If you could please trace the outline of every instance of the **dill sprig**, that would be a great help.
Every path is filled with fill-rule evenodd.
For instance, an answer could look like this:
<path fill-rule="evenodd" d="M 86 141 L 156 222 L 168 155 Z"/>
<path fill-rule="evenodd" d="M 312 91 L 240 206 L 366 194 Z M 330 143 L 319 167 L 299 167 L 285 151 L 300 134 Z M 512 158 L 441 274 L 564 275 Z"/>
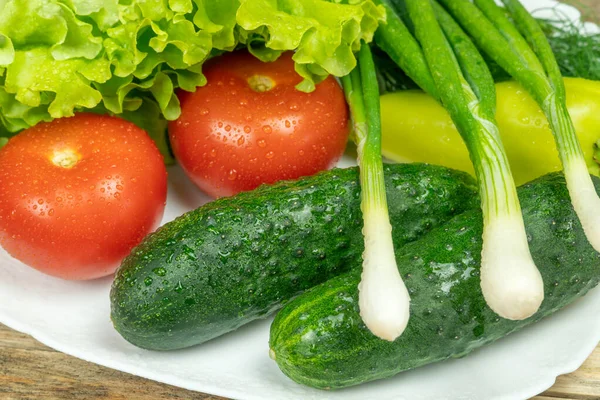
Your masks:
<path fill-rule="evenodd" d="M 550 19 L 538 19 L 546 35 L 554 53 L 560 68 L 563 76 L 584 78 L 592 80 L 600 80 L 600 32 L 593 33 L 589 32 L 586 33 L 586 26 L 580 21 L 575 22 L 571 20 L 557 8 L 551 9 L 555 13 L 555 17 Z"/>

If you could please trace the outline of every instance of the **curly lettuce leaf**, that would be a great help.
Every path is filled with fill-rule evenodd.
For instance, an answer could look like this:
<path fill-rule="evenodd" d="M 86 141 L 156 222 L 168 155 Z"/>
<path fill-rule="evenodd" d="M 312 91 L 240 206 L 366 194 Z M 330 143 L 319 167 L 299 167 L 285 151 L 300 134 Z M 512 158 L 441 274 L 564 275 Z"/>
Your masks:
<path fill-rule="evenodd" d="M 319 0 L 242 0 L 237 13 L 237 21 L 240 27 L 253 37 L 247 44 L 252 53 L 265 61 L 275 58 L 272 52 L 295 51 L 293 58 L 296 63 L 296 71 L 305 79 L 297 88 L 304 91 L 313 91 L 315 84 L 321 81 L 331 74 L 339 77 L 347 75 L 356 65 L 354 54 L 360 47 L 361 40 L 368 42 L 372 41 L 373 35 L 378 26 L 385 18 L 385 11 L 371 2 L 353 2 L 343 1 L 331 2 Z M 257 36 L 261 38 L 265 48 L 272 51 L 265 56 L 254 49 Z"/>
<path fill-rule="evenodd" d="M 229 10 L 237 10 L 240 4 L 240 0 L 222 0 L 218 1 L 210 0 L 193 0 L 196 6 L 196 10 L 193 17 L 193 22 L 199 29 L 212 34 L 214 48 L 221 50 L 231 51 L 234 50 L 238 43 L 238 33 L 236 32 L 237 22 L 235 13 L 226 12 Z"/>
<path fill-rule="evenodd" d="M 156 124 L 159 117 L 164 121 L 179 118 L 180 105 L 176 94 L 178 90 L 192 91 L 207 83 L 201 69 L 205 61 L 221 53 L 244 47 L 264 62 L 276 60 L 284 51 L 293 51 L 297 71 L 304 79 L 297 89 L 310 91 L 328 75 L 344 76 L 356 66 L 354 54 L 362 41 L 370 42 L 377 27 L 385 18 L 384 10 L 369 0 L 1 0 L 0 5 L 0 121 L 3 137 L 43 121 L 70 116 L 81 110 L 99 110 L 125 116 L 141 125 L 146 118 Z M 158 141 L 167 139 L 158 134 L 150 134 Z M 160 142 L 161 150 L 167 155 L 167 146 Z"/>
<path fill-rule="evenodd" d="M 78 15 L 83 19 L 87 17 L 92 20 L 101 31 L 105 31 L 119 21 L 119 7 L 118 9 L 119 0 L 65 0 L 61 2 L 69 7 Z"/>

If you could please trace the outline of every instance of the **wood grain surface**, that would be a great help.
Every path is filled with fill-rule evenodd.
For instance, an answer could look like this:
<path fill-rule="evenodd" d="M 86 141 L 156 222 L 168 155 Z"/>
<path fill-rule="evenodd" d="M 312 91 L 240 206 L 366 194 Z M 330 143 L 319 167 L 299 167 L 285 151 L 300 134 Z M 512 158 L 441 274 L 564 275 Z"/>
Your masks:
<path fill-rule="evenodd" d="M 29 336 L 12 330 L 0 324 L 0 400 L 138 400 L 188 399 L 199 400 L 226 400 L 220 397 L 193 392 L 148 380 L 86 362 L 55 351 L 41 344 Z M 555 385 L 542 395 L 532 400 L 568 399 L 579 400 L 600 400 L 600 347 L 598 347 L 584 365 L 574 373 L 559 377 Z"/>
<path fill-rule="evenodd" d="M 27 335 L 16 332 L 0 324 L 0 400 L 139 400 L 185 399 L 196 400 L 226 400 L 219 397 L 197 393 L 158 383 L 95 365 L 55 351 L 43 345 Z M 534 398 L 534 400 L 554 400 L 561 399 L 584 400 L 600 400 L 600 346 L 577 372 L 558 378 L 556 384 L 546 392 Z M 565 2 L 586 8 L 593 14 L 600 15 L 600 0 L 574 0 Z"/>

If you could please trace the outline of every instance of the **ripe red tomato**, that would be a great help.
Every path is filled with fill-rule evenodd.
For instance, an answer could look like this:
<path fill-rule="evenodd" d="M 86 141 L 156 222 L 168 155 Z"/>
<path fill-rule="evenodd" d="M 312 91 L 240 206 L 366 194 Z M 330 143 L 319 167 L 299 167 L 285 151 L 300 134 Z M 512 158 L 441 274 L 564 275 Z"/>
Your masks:
<path fill-rule="evenodd" d="M 300 92 L 294 88 L 302 79 L 295 71 L 291 53 L 284 54 L 275 62 L 263 63 L 245 51 L 239 51 L 215 58 L 206 64 L 204 70 L 208 83 L 193 93 L 183 92 L 179 94 L 182 110 L 181 118 L 169 125 L 170 139 L 175 156 L 190 178 L 203 190 L 214 197 L 229 196 L 241 191 L 251 190 L 262 184 L 310 175 L 333 166 L 343 154 L 349 133 L 348 112 L 343 91 L 334 78 L 330 77 L 318 85 L 312 93 Z"/>
<path fill-rule="evenodd" d="M 167 184 L 165 167 L 160 154 L 153 142 L 142 129 L 120 118 L 83 113 L 71 118 L 58 119 L 48 123 L 41 123 L 14 136 L 0 152 L 0 245 L 15 258 L 45 273 L 66 279 L 79 280 L 98 278 L 113 273 L 119 263 L 142 238 L 157 227 L 164 211 Z"/>

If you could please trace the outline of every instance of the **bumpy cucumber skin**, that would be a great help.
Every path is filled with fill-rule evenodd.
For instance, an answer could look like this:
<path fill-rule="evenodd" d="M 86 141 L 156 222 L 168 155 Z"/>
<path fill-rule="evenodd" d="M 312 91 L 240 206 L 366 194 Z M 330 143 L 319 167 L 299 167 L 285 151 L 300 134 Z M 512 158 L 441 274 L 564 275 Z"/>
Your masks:
<path fill-rule="evenodd" d="M 117 331 L 127 340 L 139 347 L 156 350 L 172 350 L 196 345 L 235 329 L 251 321 L 271 314 L 286 301 L 314 286 L 358 266 L 364 246 L 361 231 L 360 191 L 357 168 L 332 170 L 294 182 L 285 182 L 210 203 L 177 219 L 150 235 L 125 259 L 117 273 L 111 291 L 112 321 Z M 475 185 L 471 176 L 441 167 L 421 164 L 405 164 L 385 166 L 387 190 L 395 244 L 399 246 L 411 241 L 466 209 L 476 207 Z"/>
<path fill-rule="evenodd" d="M 519 193 L 532 254 L 545 280 L 545 299 L 539 312 L 528 320 L 515 322 L 499 318 L 485 304 L 479 284 L 479 267 L 482 242 L 482 216 L 478 210 L 466 212 L 414 242 L 407 244 L 397 252 L 398 263 L 412 297 L 410 322 L 404 334 L 393 343 L 380 340 L 370 333 L 359 316 L 357 287 L 360 277 L 356 272 L 344 274 L 316 287 L 287 304 L 278 314 L 271 328 L 271 353 L 284 373 L 296 382 L 322 389 L 342 388 L 392 376 L 400 372 L 453 357 L 461 357 L 482 346 L 520 329 L 549 315 L 587 293 L 600 281 L 600 255 L 591 247 L 571 206 L 564 178 L 556 173 L 519 188 Z M 599 180 L 595 179 L 596 189 L 600 187 Z"/>

